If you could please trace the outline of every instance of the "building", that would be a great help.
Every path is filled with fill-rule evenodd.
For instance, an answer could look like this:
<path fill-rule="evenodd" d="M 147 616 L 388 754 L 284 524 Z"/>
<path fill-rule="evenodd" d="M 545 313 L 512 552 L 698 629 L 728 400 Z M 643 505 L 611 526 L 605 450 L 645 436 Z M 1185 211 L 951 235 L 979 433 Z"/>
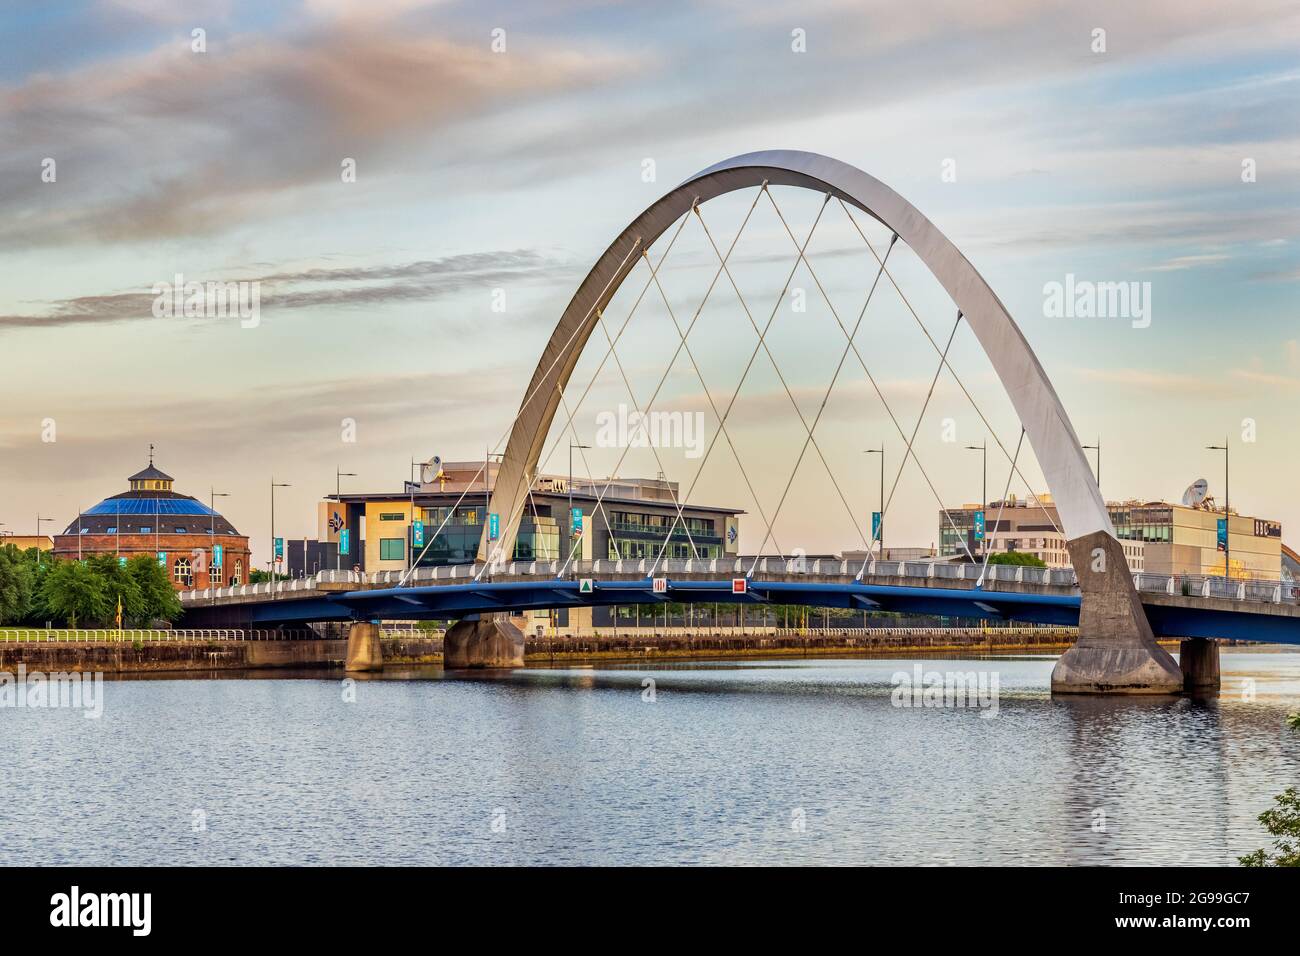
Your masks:
<path fill-rule="evenodd" d="M 0 532 L 0 547 L 12 545 L 21 550 L 26 550 L 34 547 L 41 551 L 50 551 L 54 545 L 49 535 L 22 535 Z"/>
<path fill-rule="evenodd" d="M 714 558 L 737 554 L 740 509 L 685 505 L 678 522 L 675 498 L 680 493 L 678 484 L 661 479 L 574 480 L 571 487 L 566 477 L 542 476 L 535 482 L 516 537 L 512 560 L 635 559 L 657 558 L 666 544 L 669 559 Z M 473 562 L 487 521 L 504 530 L 509 516 L 488 516 L 490 489 L 497 476 L 497 462 L 490 463 L 485 482 L 483 462 L 444 463 L 437 475 L 427 482 L 407 482 L 402 492 L 330 495 L 318 507 L 318 533 L 321 544 L 338 546 L 337 565 L 347 569 L 358 565 L 368 572 Z M 334 550 L 320 551 L 326 564 Z"/>
<path fill-rule="evenodd" d="M 1232 577 L 1278 580 L 1281 575 L 1281 523 L 1232 513 L 1227 520 L 1226 541 L 1218 530 L 1225 513 L 1206 505 L 1197 507 L 1160 501 L 1141 501 L 1107 502 L 1108 512 L 1131 570 L 1158 574 L 1224 576 L 1226 552 Z M 968 550 L 981 560 L 984 546 L 992 553 L 1011 551 L 1030 553 L 1052 567 L 1071 567 L 1059 516 L 1050 495 L 990 502 L 984 509 L 985 541 L 975 540 L 975 517 L 980 508 L 973 503 L 940 514 L 940 554 L 946 557 L 961 557 Z"/>
<path fill-rule="evenodd" d="M 109 497 L 82 512 L 61 534 L 55 535 L 53 553 L 56 558 L 77 559 L 94 554 L 114 554 L 124 559 L 147 554 L 163 564 L 177 590 L 243 584 L 251 567 L 248 538 L 240 534 L 223 516 L 194 498 L 173 491 L 173 478 L 153 466 L 152 455 L 148 467 L 128 478 L 129 490 Z"/>
<path fill-rule="evenodd" d="M 525 513 L 520 518 L 512 559 L 522 561 L 614 559 L 653 560 L 665 552 L 670 559 L 733 557 L 738 554 L 740 509 L 684 505 L 678 521 L 679 484 L 662 479 L 621 478 L 594 480 L 541 475 L 534 483 Z M 474 562 L 485 525 L 505 530 L 509 516 L 488 514 L 491 488 L 497 477 L 498 463 L 490 463 L 484 480 L 484 462 L 446 462 L 423 482 L 408 482 L 401 492 L 329 495 L 318 507 L 318 540 L 289 551 L 290 574 L 312 573 L 312 567 L 358 569 L 371 572 Z M 617 612 L 609 608 L 532 612 L 548 623 L 561 627 L 608 626 Z M 295 551 L 306 558 L 302 567 L 294 567 Z"/>

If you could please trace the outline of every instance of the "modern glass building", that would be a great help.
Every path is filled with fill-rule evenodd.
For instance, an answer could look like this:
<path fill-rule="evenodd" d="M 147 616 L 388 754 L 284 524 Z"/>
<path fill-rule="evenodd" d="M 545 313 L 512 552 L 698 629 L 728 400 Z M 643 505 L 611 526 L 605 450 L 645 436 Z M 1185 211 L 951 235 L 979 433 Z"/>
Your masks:
<path fill-rule="evenodd" d="M 516 536 L 513 558 L 520 561 L 578 559 L 654 559 L 664 552 L 670 559 L 715 558 L 737 553 L 740 509 L 683 505 L 680 517 L 677 508 L 678 484 L 661 479 L 575 480 L 571 487 L 564 476 L 542 476 L 535 483 Z M 430 481 L 408 482 L 401 492 L 329 496 L 320 504 L 318 526 L 321 541 L 347 547 L 336 559 L 339 567 L 371 571 L 474 562 L 486 522 L 504 528 L 508 517 L 488 515 L 490 492 L 498 467 L 492 462 L 485 482 L 483 462 L 444 463 Z"/>

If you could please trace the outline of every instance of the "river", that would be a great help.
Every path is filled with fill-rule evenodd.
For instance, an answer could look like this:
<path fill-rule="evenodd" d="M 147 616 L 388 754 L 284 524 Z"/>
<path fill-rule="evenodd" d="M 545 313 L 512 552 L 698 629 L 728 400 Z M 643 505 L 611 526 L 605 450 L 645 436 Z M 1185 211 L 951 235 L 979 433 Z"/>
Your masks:
<path fill-rule="evenodd" d="M 1226 648 L 1222 692 L 1211 699 L 1050 697 L 1051 656 L 750 661 L 523 669 L 498 676 L 447 677 L 437 668 L 411 668 L 353 682 L 319 672 L 136 678 L 106 681 L 101 719 L 70 709 L 0 709 L 6 768 L 0 776 L 0 841 L 8 864 L 1225 864 L 1270 842 L 1255 818 L 1285 786 L 1300 784 L 1300 733 L 1285 727 L 1285 714 L 1300 708 L 1300 654 L 1278 649 Z M 973 672 L 998 677 L 995 707 L 898 707 L 894 676 L 924 672 Z"/>

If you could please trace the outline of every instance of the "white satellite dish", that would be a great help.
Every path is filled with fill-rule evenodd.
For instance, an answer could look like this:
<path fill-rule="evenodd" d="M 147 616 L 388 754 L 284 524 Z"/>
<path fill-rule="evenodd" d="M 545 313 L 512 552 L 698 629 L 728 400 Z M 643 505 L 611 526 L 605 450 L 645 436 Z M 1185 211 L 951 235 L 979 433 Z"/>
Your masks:
<path fill-rule="evenodd" d="M 441 472 L 442 461 L 440 456 L 434 456 L 429 462 L 421 464 L 421 483 L 428 484 L 436 480 Z"/>
<path fill-rule="evenodd" d="M 1208 482 L 1202 478 L 1193 482 L 1185 491 L 1182 498 L 1182 504 L 1185 506 L 1195 508 L 1200 506 L 1204 501 L 1207 495 L 1208 489 Z"/>

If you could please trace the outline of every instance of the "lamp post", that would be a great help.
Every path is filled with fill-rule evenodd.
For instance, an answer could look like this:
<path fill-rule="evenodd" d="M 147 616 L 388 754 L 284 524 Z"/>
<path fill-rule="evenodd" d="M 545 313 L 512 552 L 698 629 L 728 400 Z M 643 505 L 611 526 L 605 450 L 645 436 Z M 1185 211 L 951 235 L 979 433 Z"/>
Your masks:
<path fill-rule="evenodd" d="M 270 505 L 272 558 L 270 563 L 271 585 L 271 599 L 274 600 L 276 596 L 276 540 L 274 532 L 274 515 L 275 489 L 291 487 L 289 483 L 277 483 L 272 476 L 270 487 Z"/>
<path fill-rule="evenodd" d="M 1092 450 L 1096 452 L 1096 483 L 1099 490 L 1100 490 L 1101 447 L 1100 438 L 1098 437 L 1095 444 L 1091 445 L 1082 445 L 1081 447 L 1086 450 Z"/>
<path fill-rule="evenodd" d="M 358 473 L 344 473 L 336 467 L 336 499 L 342 508 L 341 499 L 341 477 L 356 477 Z M 336 571 L 341 569 L 341 554 L 338 544 L 340 543 L 336 542 Z"/>
<path fill-rule="evenodd" d="M 210 549 L 209 572 L 209 587 L 212 587 L 213 578 L 217 568 L 215 561 L 216 555 L 215 522 L 215 497 L 229 497 L 230 493 L 217 493 L 210 485 Z M 212 601 L 215 603 L 215 594 Z"/>
<path fill-rule="evenodd" d="M 41 524 L 45 522 L 51 522 L 55 519 L 47 517 L 41 517 L 38 512 L 36 519 L 36 541 L 34 542 L 36 551 L 36 561 L 38 568 L 40 564 L 40 556 L 39 539 L 41 532 Z"/>
<path fill-rule="evenodd" d="M 987 443 L 985 439 L 980 446 L 966 446 L 966 450 L 980 450 L 982 453 L 982 489 L 979 510 L 984 511 L 988 504 L 987 493 Z M 981 543 L 980 550 L 981 555 L 987 550 L 987 544 L 988 534 L 986 529 L 984 538 Z"/>
<path fill-rule="evenodd" d="M 572 560 L 575 544 L 573 522 L 573 492 L 572 488 L 573 478 L 573 454 L 574 449 L 587 450 L 592 446 L 569 442 L 569 473 L 567 489 L 568 493 L 568 513 L 567 517 L 568 529 L 568 536 L 570 545 L 568 559 Z"/>
<path fill-rule="evenodd" d="M 885 559 L 885 553 L 883 545 L 884 495 L 885 473 L 885 459 L 883 440 L 879 448 L 863 450 L 865 454 L 880 454 L 880 497 L 878 535 L 881 561 Z"/>
<path fill-rule="evenodd" d="M 1208 450 L 1224 451 L 1225 484 L 1224 489 L 1224 503 L 1223 507 L 1225 534 L 1224 540 L 1225 554 L 1225 579 L 1230 578 L 1230 504 L 1229 481 L 1229 459 L 1230 455 L 1227 436 L 1223 446 L 1213 445 L 1204 447 Z"/>

